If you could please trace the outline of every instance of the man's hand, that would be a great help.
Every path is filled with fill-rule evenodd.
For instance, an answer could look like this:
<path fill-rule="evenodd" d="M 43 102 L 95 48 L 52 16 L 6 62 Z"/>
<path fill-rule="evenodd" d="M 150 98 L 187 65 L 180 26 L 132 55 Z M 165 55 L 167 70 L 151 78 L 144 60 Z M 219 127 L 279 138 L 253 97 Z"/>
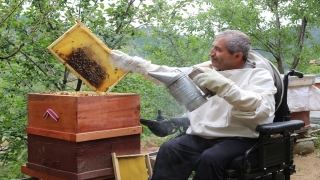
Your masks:
<path fill-rule="evenodd" d="M 221 97 L 223 97 L 229 89 L 234 83 L 234 82 L 220 74 L 216 70 L 208 68 L 204 68 L 195 66 L 194 67 L 194 68 L 199 70 L 204 72 L 199 74 L 193 79 L 193 81 L 194 83 L 202 89 L 203 88 L 205 88 L 211 91 L 215 92 Z"/>
<path fill-rule="evenodd" d="M 148 74 L 147 69 L 151 62 L 136 56 L 132 57 L 118 50 L 112 50 L 111 54 L 109 59 L 119 68 L 129 72 L 131 71 L 132 72 L 138 73 L 144 75 Z"/>

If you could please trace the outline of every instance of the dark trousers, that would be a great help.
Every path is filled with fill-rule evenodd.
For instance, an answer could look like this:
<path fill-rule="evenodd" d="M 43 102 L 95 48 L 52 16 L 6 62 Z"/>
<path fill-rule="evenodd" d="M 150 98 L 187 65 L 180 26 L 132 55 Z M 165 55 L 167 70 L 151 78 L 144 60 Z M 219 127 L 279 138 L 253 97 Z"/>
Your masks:
<path fill-rule="evenodd" d="M 187 134 L 182 136 L 174 138 L 166 142 L 160 147 L 156 160 L 153 173 L 151 180 L 187 180 L 192 172 L 193 170 L 196 173 L 193 180 L 222 180 L 223 171 L 231 160 L 245 153 L 245 151 L 251 148 L 257 141 L 257 139 L 234 137 L 227 138 L 207 139 L 192 135 Z"/>

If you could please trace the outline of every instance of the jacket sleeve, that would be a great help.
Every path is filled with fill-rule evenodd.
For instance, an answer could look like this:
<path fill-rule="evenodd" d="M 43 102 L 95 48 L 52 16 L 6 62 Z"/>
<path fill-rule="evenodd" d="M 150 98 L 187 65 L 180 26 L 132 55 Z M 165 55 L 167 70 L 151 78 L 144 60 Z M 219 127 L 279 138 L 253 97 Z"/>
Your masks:
<path fill-rule="evenodd" d="M 242 116 L 251 115 L 255 114 L 254 118 L 261 117 L 265 117 L 273 115 L 275 110 L 275 103 L 274 94 L 276 93 L 276 89 L 273 79 L 271 75 L 268 71 L 264 70 L 255 70 L 250 76 L 249 82 L 246 86 L 240 87 L 236 84 L 233 84 L 229 89 L 224 95 L 223 97 L 227 102 L 233 106 L 232 112 L 234 116 L 238 115 Z"/>

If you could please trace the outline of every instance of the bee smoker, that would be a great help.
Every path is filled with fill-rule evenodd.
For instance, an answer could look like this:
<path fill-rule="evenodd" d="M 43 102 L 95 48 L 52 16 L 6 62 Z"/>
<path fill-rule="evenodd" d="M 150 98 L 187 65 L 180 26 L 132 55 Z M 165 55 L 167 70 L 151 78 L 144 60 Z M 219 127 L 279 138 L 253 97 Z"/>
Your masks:
<path fill-rule="evenodd" d="M 192 81 L 192 79 L 191 79 L 183 73 L 179 71 L 177 72 L 149 72 L 148 74 L 154 78 L 164 83 L 169 90 L 170 93 L 173 98 L 181 105 L 186 107 L 188 111 L 192 111 L 196 109 L 208 101 L 205 97 L 197 87 Z"/>

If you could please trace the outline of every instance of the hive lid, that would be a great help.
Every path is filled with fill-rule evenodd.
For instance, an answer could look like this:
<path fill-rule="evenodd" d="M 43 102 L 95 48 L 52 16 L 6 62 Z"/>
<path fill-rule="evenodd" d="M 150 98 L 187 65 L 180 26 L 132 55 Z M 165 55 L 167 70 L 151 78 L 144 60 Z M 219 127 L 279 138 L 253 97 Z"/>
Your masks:
<path fill-rule="evenodd" d="M 67 31 L 47 48 L 50 52 L 62 62 L 67 68 L 84 82 L 88 86 L 94 91 L 99 92 L 109 91 L 128 73 L 121 69 L 116 68 L 114 64 L 109 60 L 109 56 L 112 51 L 84 25 L 80 21 L 76 21 L 77 23 Z"/>

